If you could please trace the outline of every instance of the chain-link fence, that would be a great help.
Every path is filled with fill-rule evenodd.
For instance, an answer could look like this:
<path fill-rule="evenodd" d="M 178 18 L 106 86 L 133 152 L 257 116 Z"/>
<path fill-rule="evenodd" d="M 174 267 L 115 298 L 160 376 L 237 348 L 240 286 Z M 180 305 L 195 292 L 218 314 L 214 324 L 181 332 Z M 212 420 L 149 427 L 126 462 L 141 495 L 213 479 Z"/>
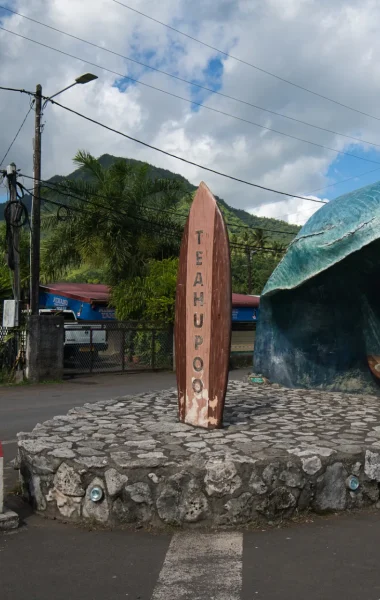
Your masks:
<path fill-rule="evenodd" d="M 12 382 L 16 370 L 23 370 L 25 367 L 26 341 L 26 328 L 24 325 L 17 328 L 7 328 L 0 325 L 0 383 L 8 383 Z"/>
<path fill-rule="evenodd" d="M 65 373 L 71 373 L 114 372 L 171 369 L 173 365 L 173 338 L 172 327 L 147 325 L 139 323 L 107 322 L 109 323 L 69 323 L 65 325 L 64 360 Z"/>

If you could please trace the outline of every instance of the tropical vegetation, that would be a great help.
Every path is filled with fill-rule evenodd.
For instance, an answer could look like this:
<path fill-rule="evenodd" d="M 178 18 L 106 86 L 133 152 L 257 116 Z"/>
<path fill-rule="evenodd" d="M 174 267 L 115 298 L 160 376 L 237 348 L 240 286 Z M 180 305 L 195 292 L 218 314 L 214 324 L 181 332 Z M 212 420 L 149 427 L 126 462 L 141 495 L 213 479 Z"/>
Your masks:
<path fill-rule="evenodd" d="M 111 286 L 113 303 L 120 319 L 167 323 L 173 321 L 179 249 L 183 228 L 195 188 L 181 176 L 131 159 L 119 159 L 106 155 L 97 159 L 87 152 L 79 151 L 73 160 L 77 168 L 68 178 L 54 176 L 42 189 L 42 225 L 41 276 L 43 282 L 60 281 L 103 283 Z M 277 220 L 260 218 L 229 206 L 223 200 L 218 199 L 230 233 L 233 292 L 260 294 L 268 278 L 282 257 L 287 246 L 299 228 Z M 0 297 L 11 297 L 9 269 L 0 261 Z M 28 230 L 22 234 L 22 277 L 26 288 L 28 269 Z M 5 245 L 5 225 L 0 223 L 0 244 Z"/>

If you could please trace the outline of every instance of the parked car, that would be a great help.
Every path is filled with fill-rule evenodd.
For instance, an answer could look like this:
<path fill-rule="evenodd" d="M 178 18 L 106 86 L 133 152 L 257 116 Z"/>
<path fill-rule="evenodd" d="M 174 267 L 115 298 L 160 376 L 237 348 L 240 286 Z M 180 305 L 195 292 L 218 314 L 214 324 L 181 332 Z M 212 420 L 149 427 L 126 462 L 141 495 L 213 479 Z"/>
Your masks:
<path fill-rule="evenodd" d="M 80 357 L 92 352 L 92 359 L 97 357 L 99 351 L 105 351 L 108 349 L 107 336 L 107 331 L 103 329 L 101 323 L 85 323 L 78 320 L 73 310 L 66 309 L 62 310 L 56 309 L 39 309 L 40 316 L 64 316 L 64 327 L 65 331 L 64 338 L 64 358 L 65 362 L 70 361 L 74 359 L 78 360 Z"/>

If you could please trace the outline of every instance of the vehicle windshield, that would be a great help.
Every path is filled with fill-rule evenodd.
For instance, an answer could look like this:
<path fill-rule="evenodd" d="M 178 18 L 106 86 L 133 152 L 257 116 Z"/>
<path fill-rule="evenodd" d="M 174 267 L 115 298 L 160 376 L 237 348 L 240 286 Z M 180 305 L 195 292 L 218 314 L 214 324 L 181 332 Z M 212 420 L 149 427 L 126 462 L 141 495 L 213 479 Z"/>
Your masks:
<path fill-rule="evenodd" d="M 75 322 L 76 320 L 74 313 L 70 311 L 50 310 L 52 311 L 41 311 L 41 316 L 63 316 L 65 322 Z"/>

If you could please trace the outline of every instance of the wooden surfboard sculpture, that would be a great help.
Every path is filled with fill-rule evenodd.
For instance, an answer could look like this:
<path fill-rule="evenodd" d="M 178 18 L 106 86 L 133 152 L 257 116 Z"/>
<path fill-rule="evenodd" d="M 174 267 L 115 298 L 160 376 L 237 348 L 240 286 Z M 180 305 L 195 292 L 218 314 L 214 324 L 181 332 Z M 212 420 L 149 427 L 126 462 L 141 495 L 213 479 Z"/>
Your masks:
<path fill-rule="evenodd" d="M 222 427 L 225 396 L 227 387 L 231 338 L 231 304 L 232 300 L 230 256 L 228 235 L 223 217 L 212 194 L 203 181 L 197 190 L 184 231 L 180 255 L 176 299 L 175 332 L 175 347 L 179 410 L 179 417 L 182 422 L 209 429 Z"/>

